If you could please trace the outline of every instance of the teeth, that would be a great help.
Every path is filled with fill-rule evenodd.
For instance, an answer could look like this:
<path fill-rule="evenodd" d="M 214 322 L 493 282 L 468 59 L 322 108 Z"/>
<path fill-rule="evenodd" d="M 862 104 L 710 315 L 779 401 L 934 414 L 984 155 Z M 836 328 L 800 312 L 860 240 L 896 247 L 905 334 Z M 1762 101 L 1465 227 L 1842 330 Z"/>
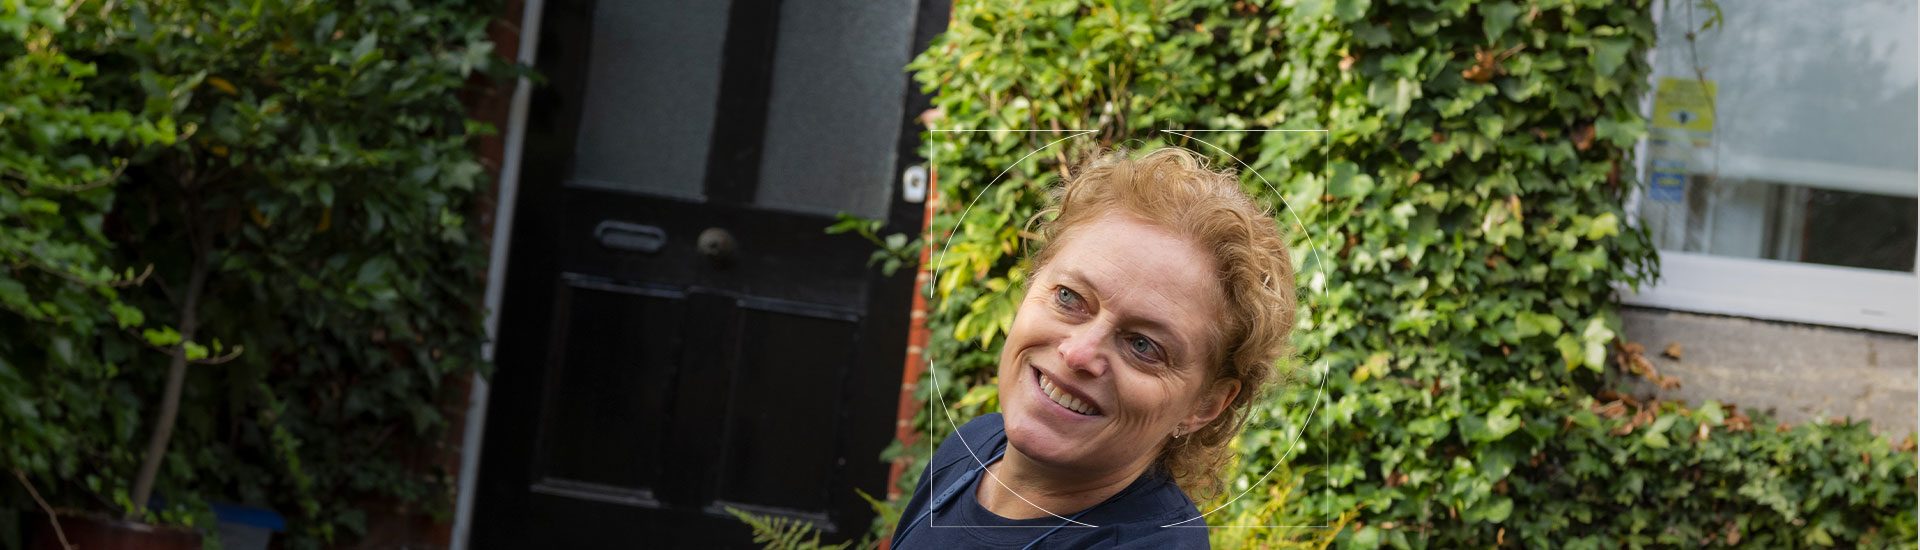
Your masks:
<path fill-rule="evenodd" d="M 1098 414 L 1097 409 L 1083 402 L 1055 386 L 1050 379 L 1041 374 L 1040 379 L 1040 385 L 1048 397 L 1056 403 L 1075 412 L 1086 415 Z"/>

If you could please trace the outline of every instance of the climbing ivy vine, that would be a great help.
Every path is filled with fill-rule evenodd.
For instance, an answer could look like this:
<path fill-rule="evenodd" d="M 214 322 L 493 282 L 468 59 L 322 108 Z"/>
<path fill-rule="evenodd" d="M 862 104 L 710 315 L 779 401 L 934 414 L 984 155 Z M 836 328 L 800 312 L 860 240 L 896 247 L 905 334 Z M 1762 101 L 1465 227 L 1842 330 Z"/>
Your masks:
<path fill-rule="evenodd" d="M 1302 310 L 1295 343 L 1302 353 L 1279 366 L 1296 376 L 1259 405 L 1228 486 L 1253 492 L 1210 518 L 1214 523 L 1257 517 L 1272 486 L 1295 488 L 1290 513 L 1342 528 L 1327 542 L 1349 548 L 1551 547 L 1556 548 L 1912 546 L 1915 536 L 1916 465 L 1912 438 L 1894 444 L 1849 421 L 1787 427 L 1759 413 L 1719 403 L 1642 403 L 1612 390 L 1626 376 L 1658 377 L 1620 337 L 1613 289 L 1648 283 L 1659 262 L 1646 233 L 1629 224 L 1621 202 L 1637 183 L 1630 152 L 1647 127 L 1638 110 L 1649 72 L 1644 54 L 1656 37 L 1648 0 L 1029 1 L 957 1 L 949 30 L 910 65 L 937 107 L 925 120 L 940 129 L 1042 131 L 925 133 L 942 198 L 932 222 L 931 364 L 916 396 L 936 404 L 913 420 L 920 442 L 887 453 L 917 459 L 900 486 L 910 492 L 927 457 L 923 448 L 952 430 L 941 402 L 961 421 L 992 410 L 996 351 L 1011 321 L 1026 270 L 1022 230 L 1064 168 L 1088 148 L 1186 146 L 1239 171 L 1247 190 L 1271 204 L 1294 241 Z M 1293 479 L 1254 486 L 1285 455 Z M 1218 528 L 1212 535 L 1223 545 L 1247 535 Z M 1305 544 L 1319 535 L 1304 530 L 1280 537 Z"/>

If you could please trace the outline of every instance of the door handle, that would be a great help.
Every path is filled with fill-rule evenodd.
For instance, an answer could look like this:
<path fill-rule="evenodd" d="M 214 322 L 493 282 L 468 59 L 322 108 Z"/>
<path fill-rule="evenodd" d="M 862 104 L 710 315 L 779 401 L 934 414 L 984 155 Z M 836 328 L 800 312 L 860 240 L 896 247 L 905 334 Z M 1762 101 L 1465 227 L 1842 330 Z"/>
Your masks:
<path fill-rule="evenodd" d="M 718 267 L 726 267 L 731 265 L 737 244 L 732 235 L 726 230 L 716 227 L 712 227 L 702 231 L 697 240 L 696 249 L 714 265 Z"/>
<path fill-rule="evenodd" d="M 667 236 L 664 230 L 655 226 L 611 220 L 604 220 L 597 225 L 594 231 L 594 235 L 601 245 L 614 250 L 629 251 L 650 254 L 654 253 L 664 246 Z"/>

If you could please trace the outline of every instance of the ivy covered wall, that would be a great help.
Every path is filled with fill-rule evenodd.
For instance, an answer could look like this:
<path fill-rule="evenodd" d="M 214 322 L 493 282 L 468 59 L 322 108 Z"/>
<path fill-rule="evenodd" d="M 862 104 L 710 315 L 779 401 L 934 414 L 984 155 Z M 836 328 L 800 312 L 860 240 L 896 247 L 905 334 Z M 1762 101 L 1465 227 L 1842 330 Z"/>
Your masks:
<path fill-rule="evenodd" d="M 1447 548 L 1497 546 L 1570 548 L 1912 546 L 1915 538 L 1916 466 L 1912 439 L 1894 444 L 1848 421 L 1792 426 L 1716 403 L 1643 403 L 1614 391 L 1625 376 L 1654 377 L 1637 347 L 1619 339 L 1612 289 L 1650 282 L 1658 260 L 1645 233 L 1629 224 L 1621 202 L 1635 185 L 1632 149 L 1647 127 L 1638 110 L 1649 70 L 1643 54 L 1655 38 L 1648 0 L 1415 0 L 1103 2 L 957 1 L 950 30 L 911 65 L 923 86 L 937 94 L 930 127 L 967 130 L 1042 129 L 1038 132 L 942 132 L 925 134 L 940 188 L 933 233 L 930 365 L 917 397 L 935 404 L 914 418 L 916 430 L 938 442 L 952 427 L 937 407 L 946 404 L 959 422 L 994 409 L 993 365 L 1024 281 L 1021 229 L 1075 152 L 1089 146 L 1186 146 L 1240 171 L 1246 188 L 1274 206 L 1295 245 L 1302 309 L 1291 385 L 1273 390 L 1240 442 L 1242 456 L 1229 486 L 1253 492 L 1209 517 L 1212 524 L 1328 524 L 1340 529 L 1213 529 L 1216 545 L 1333 543 L 1343 547 Z M 909 493 L 926 459 L 923 440 L 888 452 L 919 460 L 899 483 Z M 1286 455 L 1278 479 L 1258 480 Z M 1300 447 L 1285 448 L 1303 426 Z"/>

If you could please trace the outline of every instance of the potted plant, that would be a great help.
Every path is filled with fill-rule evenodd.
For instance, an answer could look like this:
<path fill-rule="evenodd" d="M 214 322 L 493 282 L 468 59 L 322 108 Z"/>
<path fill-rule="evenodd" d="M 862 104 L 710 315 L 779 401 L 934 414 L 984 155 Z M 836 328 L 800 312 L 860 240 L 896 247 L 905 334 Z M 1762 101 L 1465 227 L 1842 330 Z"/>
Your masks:
<path fill-rule="evenodd" d="M 120 442 L 139 424 L 138 407 L 128 402 L 133 378 L 120 373 L 130 353 L 126 331 L 178 334 L 164 323 L 147 323 L 143 312 L 123 299 L 123 292 L 146 282 L 151 272 L 135 272 L 116 265 L 102 227 L 128 167 L 175 142 L 177 129 L 162 107 L 129 110 L 102 108 L 90 88 L 98 67 L 71 55 L 73 47 L 93 41 L 78 5 L 41 0 L 29 0 L 0 6 L 0 58 L 6 58 L 0 128 L 0 332 L 11 336 L 0 340 L 0 436 L 0 466 L 51 520 L 54 510 L 32 486 L 32 480 L 68 479 L 93 487 L 95 494 L 116 494 L 125 481 L 99 474 L 98 464 L 129 464 L 134 455 Z M 55 539 L 92 548 L 117 547 L 111 541 L 132 537 L 156 541 L 156 548 L 198 546 L 196 533 L 126 522 L 111 514 L 61 513 Z M 112 502 L 96 502 L 78 509 L 112 510 Z M 18 531 L 1 534 L 12 546 L 20 546 Z M 185 358 L 187 339 L 174 346 L 174 355 Z"/>
<path fill-rule="evenodd" d="M 201 252 L 182 262 L 146 262 L 136 271 L 109 234 L 132 173 L 168 159 L 170 150 L 193 131 L 176 127 L 173 114 L 183 103 L 150 101 L 117 107 L 111 93 L 103 93 L 96 57 L 120 25 L 107 6 L 32 0 L 0 7 L 0 27 L 11 31 L 0 39 L 8 85 L 0 139 L 0 241 L 0 325 L 10 337 L 0 343 L 0 418 L 9 429 L 1 462 L 53 524 L 39 546 L 198 548 L 200 535 L 192 529 L 151 524 L 150 520 L 192 524 L 197 495 L 175 494 L 175 508 L 151 515 L 147 509 L 176 425 L 188 363 L 225 361 L 239 351 L 197 343 L 198 311 L 209 271 L 205 229 L 187 246 Z M 33 478 L 83 485 L 95 500 L 65 499 L 59 512 L 33 488 Z M 142 390 L 164 380 L 156 415 L 143 416 Z M 192 83 L 151 81 L 175 95 Z M 174 307 L 158 307 L 143 294 L 164 293 Z M 164 377 L 147 368 L 157 355 L 166 358 Z M 193 212 L 197 195 L 187 193 L 181 212 Z M 143 430 L 145 446 L 132 444 Z"/>

